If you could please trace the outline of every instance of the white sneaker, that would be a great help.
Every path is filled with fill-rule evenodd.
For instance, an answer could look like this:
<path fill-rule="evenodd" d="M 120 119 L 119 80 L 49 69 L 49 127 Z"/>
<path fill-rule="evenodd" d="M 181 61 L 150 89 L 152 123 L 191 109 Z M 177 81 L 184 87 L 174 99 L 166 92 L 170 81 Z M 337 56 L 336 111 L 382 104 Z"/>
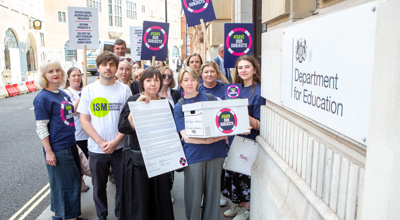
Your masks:
<path fill-rule="evenodd" d="M 233 220 L 249 220 L 250 216 L 250 211 L 244 208 L 242 208 L 242 212 L 238 213 Z"/>
<path fill-rule="evenodd" d="M 238 204 L 235 204 L 231 206 L 228 210 L 224 212 L 224 216 L 227 217 L 232 218 L 236 216 L 238 214 L 244 211 L 242 207 L 238 206 Z"/>
<path fill-rule="evenodd" d="M 227 198 L 222 195 L 222 194 L 221 192 L 220 199 L 220 207 L 225 207 L 227 204 Z"/>

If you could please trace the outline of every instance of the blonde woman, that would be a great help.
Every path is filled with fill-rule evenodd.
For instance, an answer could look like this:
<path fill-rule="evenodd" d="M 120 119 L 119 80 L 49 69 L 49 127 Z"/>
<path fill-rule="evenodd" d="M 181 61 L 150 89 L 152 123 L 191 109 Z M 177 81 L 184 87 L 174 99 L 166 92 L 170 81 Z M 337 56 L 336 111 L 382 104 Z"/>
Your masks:
<path fill-rule="evenodd" d="M 44 155 L 49 178 L 51 192 L 50 195 L 50 208 L 53 213 L 52 220 L 70 219 L 84 219 L 77 217 L 81 214 L 80 207 L 81 178 L 79 154 L 76 146 L 74 120 L 74 108 L 68 95 L 63 91 L 58 88 L 65 83 L 65 73 L 61 66 L 60 62 L 53 60 L 49 60 L 42 63 L 40 70 L 41 75 L 37 81 L 38 86 L 44 89 L 38 93 L 33 102 L 37 128 L 37 133 L 42 142 L 44 151 Z"/>

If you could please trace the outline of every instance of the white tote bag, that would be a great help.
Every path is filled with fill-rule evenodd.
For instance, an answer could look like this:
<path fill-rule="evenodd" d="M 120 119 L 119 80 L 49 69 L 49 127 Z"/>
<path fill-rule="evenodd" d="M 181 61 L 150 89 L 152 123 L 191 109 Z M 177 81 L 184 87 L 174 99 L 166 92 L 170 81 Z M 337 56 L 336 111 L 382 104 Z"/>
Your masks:
<path fill-rule="evenodd" d="M 228 157 L 225 160 L 224 169 L 248 175 L 251 175 L 251 168 L 257 156 L 259 148 L 259 144 L 254 140 L 246 138 L 239 136 L 235 136 L 231 146 L 228 153 Z"/>

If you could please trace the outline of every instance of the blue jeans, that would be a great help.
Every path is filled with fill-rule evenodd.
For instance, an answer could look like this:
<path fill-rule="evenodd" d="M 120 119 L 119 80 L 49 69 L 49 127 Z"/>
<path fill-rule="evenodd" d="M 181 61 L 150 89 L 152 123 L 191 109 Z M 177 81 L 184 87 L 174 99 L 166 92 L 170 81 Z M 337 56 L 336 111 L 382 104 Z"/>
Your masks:
<path fill-rule="evenodd" d="M 108 214 L 107 195 L 107 191 L 106 191 L 109 173 L 110 166 L 112 167 L 113 173 L 114 178 L 116 183 L 115 208 L 115 214 L 118 219 L 119 217 L 120 197 L 121 191 L 122 169 L 122 149 L 114 151 L 112 154 L 101 154 L 89 152 L 89 166 L 91 171 L 92 177 L 93 192 L 93 196 L 95 204 L 97 217 L 102 220 L 107 218 Z"/>
<path fill-rule="evenodd" d="M 78 152 L 75 145 L 70 147 L 54 152 L 57 162 L 56 166 L 51 166 L 46 163 L 48 173 L 51 192 L 50 193 L 50 210 L 54 212 L 56 217 L 60 217 L 64 219 L 70 219 L 78 217 L 81 213 L 80 206 L 81 186 L 81 182 L 80 161 Z M 44 153 L 45 159 L 46 161 L 46 157 Z"/>

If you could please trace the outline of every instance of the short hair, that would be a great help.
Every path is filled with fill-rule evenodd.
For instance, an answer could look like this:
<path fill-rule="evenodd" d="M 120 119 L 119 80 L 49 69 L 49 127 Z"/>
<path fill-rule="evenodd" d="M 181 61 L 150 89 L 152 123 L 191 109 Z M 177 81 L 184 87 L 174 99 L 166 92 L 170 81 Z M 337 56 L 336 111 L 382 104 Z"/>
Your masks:
<path fill-rule="evenodd" d="M 110 61 L 114 61 L 117 67 L 118 67 L 119 63 L 119 59 L 115 54 L 110 52 L 111 51 L 104 51 L 104 52 L 97 56 L 96 60 L 96 64 L 98 68 L 102 63 L 106 63 Z"/>
<path fill-rule="evenodd" d="M 199 57 L 200 61 L 200 65 L 204 64 L 203 63 L 201 56 L 199 53 L 195 53 L 191 54 L 187 59 L 186 62 L 186 66 L 189 66 L 190 60 L 192 57 L 197 56 Z"/>
<path fill-rule="evenodd" d="M 238 70 L 238 64 L 239 62 L 244 60 L 250 62 L 254 68 L 256 73 L 253 76 L 253 84 L 256 83 L 261 84 L 261 71 L 260 65 L 256 58 L 255 58 L 252 56 L 247 55 L 243 55 L 238 58 L 235 65 L 235 69 L 236 75 L 233 83 L 241 83 L 243 87 L 244 83 L 243 80 L 240 78 Z"/>
<path fill-rule="evenodd" d="M 210 66 L 214 68 L 216 70 L 217 74 L 217 78 L 221 78 L 221 74 L 222 76 L 223 74 L 220 70 L 218 64 L 214 61 L 207 61 L 201 66 L 200 71 L 200 75 L 204 74 L 203 73 L 204 68 Z"/>
<path fill-rule="evenodd" d="M 115 39 L 114 46 L 117 45 L 125 45 L 126 48 L 126 42 L 125 41 L 121 39 L 117 39 L 116 41 Z"/>
<path fill-rule="evenodd" d="M 155 76 L 159 79 L 160 83 L 159 91 L 158 92 L 161 90 L 162 81 L 162 77 L 160 71 L 155 67 L 149 67 L 144 70 L 145 71 L 141 74 L 140 78 L 139 85 L 140 92 L 144 92 L 144 88 L 143 84 L 145 79 L 149 78 L 153 78 Z"/>
<path fill-rule="evenodd" d="M 67 71 L 66 82 L 64 88 L 65 89 L 69 87 L 70 85 L 70 83 L 68 79 L 69 78 L 71 73 L 76 70 L 78 70 L 81 75 L 81 70 L 77 67 L 70 67 Z M 83 87 L 83 83 L 81 79 L 81 82 L 79 86 L 81 88 Z"/>
<path fill-rule="evenodd" d="M 46 72 L 49 67 L 51 67 L 60 68 L 62 73 L 59 85 L 60 88 L 64 84 L 66 80 L 66 76 L 65 72 L 62 67 L 61 63 L 57 60 L 47 60 L 43 62 L 42 62 L 40 66 L 40 73 L 35 81 L 36 86 L 40 89 L 45 88 L 47 85 L 48 81 L 45 77 Z"/>
<path fill-rule="evenodd" d="M 172 69 L 170 67 L 166 66 L 161 66 L 159 70 L 161 74 L 164 74 L 165 70 L 167 70 L 167 69 L 171 71 L 172 75 L 172 76 L 174 75 Z M 174 77 L 173 76 L 172 79 L 169 85 L 168 84 L 169 88 L 175 88 L 176 84 Z"/>
<path fill-rule="evenodd" d="M 200 82 L 200 78 L 199 75 L 198 75 L 196 70 L 195 70 L 191 67 L 184 67 L 186 68 L 182 68 L 179 73 L 178 78 L 178 85 L 180 89 L 182 89 L 180 85 L 182 83 L 184 74 L 187 73 L 192 77 L 196 79 L 199 83 Z"/>
<path fill-rule="evenodd" d="M 224 51 L 224 44 L 220 44 L 218 48 L 218 53 Z"/>

